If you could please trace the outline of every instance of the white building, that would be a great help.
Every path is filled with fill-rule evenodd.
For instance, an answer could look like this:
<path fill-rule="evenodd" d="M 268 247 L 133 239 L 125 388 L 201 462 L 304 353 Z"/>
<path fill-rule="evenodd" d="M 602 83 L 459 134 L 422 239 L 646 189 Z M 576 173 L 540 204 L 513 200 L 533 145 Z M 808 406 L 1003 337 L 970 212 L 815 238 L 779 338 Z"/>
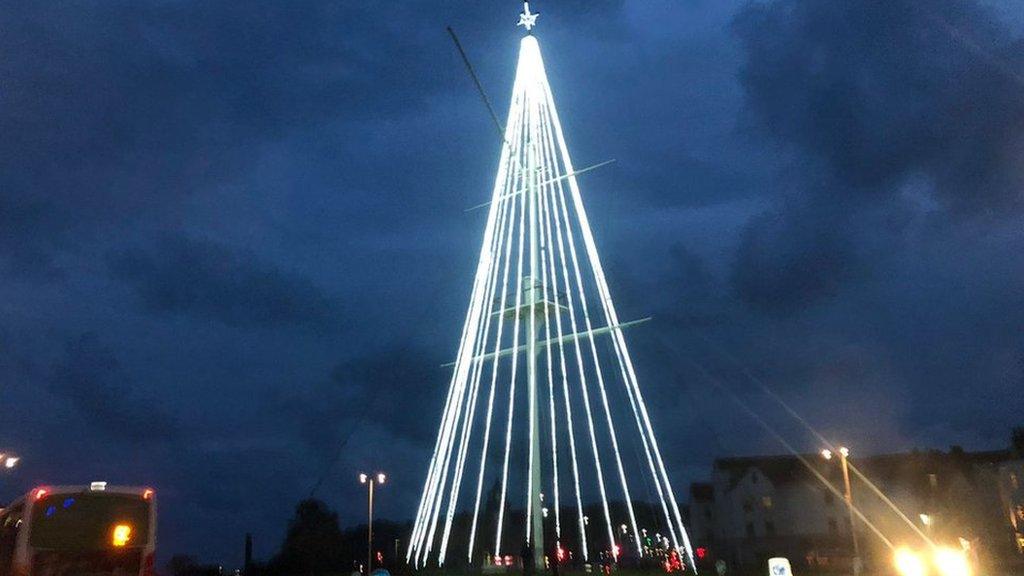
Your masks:
<path fill-rule="evenodd" d="M 853 556 L 849 512 L 842 497 L 843 481 L 839 459 L 827 460 L 816 454 L 801 456 L 807 465 L 795 456 L 724 458 L 714 462 L 711 482 L 691 485 L 690 522 L 694 546 L 704 548 L 712 558 L 722 558 L 732 565 L 760 565 L 768 556 L 788 556 L 795 567 L 848 570 Z M 937 541 L 957 545 L 960 537 L 972 543 L 983 558 L 1018 558 L 1024 544 L 1024 463 L 1016 449 L 969 453 L 955 446 L 947 452 L 933 451 L 849 458 L 851 466 L 862 473 L 914 523 L 916 528 Z M 920 545 L 923 539 L 854 473 L 850 473 L 854 504 L 875 528 L 895 544 Z M 867 525 L 858 519 L 855 523 L 862 556 L 870 567 L 874 560 L 888 563 L 890 551 Z M 808 469 L 808 464 L 829 481 L 840 495 L 834 493 Z"/>

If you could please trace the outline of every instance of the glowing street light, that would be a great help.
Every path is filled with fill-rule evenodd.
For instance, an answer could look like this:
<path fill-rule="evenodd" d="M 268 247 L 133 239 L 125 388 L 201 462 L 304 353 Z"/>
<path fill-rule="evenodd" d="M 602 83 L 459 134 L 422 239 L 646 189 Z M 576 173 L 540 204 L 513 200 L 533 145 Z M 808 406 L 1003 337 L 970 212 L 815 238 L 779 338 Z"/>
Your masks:
<path fill-rule="evenodd" d="M 908 548 L 903 547 L 896 550 L 894 554 L 894 563 L 898 573 L 901 576 L 925 576 L 926 572 L 926 567 L 924 562 L 918 554 Z"/>
<path fill-rule="evenodd" d="M 934 556 L 933 561 L 941 576 L 970 576 L 971 572 L 970 564 L 966 556 L 962 550 L 946 547 L 940 547 L 934 551 Z"/>
<path fill-rule="evenodd" d="M 367 557 L 366 572 L 368 576 L 371 572 L 373 555 L 372 551 L 373 523 L 373 503 L 374 485 L 383 485 L 386 480 L 386 474 L 379 472 L 373 476 L 370 476 L 365 473 L 360 473 L 358 476 L 360 483 L 368 485 L 368 514 Z"/>
<path fill-rule="evenodd" d="M 10 454 L 4 453 L 0 453 L 0 463 L 2 463 L 3 468 L 10 470 L 16 467 L 20 461 L 20 457 Z"/>

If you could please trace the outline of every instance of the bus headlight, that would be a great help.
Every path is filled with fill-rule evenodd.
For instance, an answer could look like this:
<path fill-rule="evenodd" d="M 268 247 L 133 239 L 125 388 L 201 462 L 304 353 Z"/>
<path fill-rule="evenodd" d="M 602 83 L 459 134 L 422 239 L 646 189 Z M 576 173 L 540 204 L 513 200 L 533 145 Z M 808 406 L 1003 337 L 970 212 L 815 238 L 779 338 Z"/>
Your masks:
<path fill-rule="evenodd" d="M 934 551 L 934 563 L 941 576 L 970 576 L 971 572 L 970 566 L 967 557 L 962 551 L 947 547 L 940 547 Z"/>
<path fill-rule="evenodd" d="M 124 547 L 130 540 L 132 531 L 132 527 L 127 524 L 118 524 L 113 527 L 111 538 L 111 542 L 114 547 Z"/>
<path fill-rule="evenodd" d="M 925 564 L 917 553 L 905 547 L 901 547 L 896 550 L 894 556 L 894 564 L 900 576 L 925 576 L 926 572 Z"/>

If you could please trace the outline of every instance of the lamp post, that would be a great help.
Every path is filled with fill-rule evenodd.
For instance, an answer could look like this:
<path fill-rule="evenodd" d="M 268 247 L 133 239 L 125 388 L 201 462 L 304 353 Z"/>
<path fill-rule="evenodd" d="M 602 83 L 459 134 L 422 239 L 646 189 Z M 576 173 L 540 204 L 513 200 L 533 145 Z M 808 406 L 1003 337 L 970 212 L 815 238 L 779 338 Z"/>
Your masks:
<path fill-rule="evenodd" d="M 860 559 L 859 548 L 854 515 L 852 495 L 848 466 L 848 460 L 849 450 L 845 447 L 840 447 L 838 451 L 840 458 L 845 490 L 844 497 L 848 510 L 851 536 L 854 556 L 853 561 L 853 567 L 854 575 L 857 576 L 860 571 Z M 831 460 L 833 456 L 832 450 L 826 449 L 822 451 L 822 456 L 827 460 Z"/>
<path fill-rule="evenodd" d="M 368 488 L 368 514 L 367 557 L 366 573 L 368 576 L 371 572 L 372 566 L 373 509 L 374 484 L 382 485 L 385 483 L 386 477 L 384 473 L 379 472 L 372 476 L 362 473 L 359 474 L 360 483 L 367 484 Z"/>

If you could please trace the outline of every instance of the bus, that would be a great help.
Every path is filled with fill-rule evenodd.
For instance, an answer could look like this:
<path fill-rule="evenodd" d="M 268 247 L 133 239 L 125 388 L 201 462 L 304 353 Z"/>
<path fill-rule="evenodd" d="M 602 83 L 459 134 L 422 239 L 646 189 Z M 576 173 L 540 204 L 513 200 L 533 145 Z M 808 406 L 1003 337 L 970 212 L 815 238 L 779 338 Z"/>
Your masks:
<path fill-rule="evenodd" d="M 151 488 L 110 486 L 103 482 L 94 482 L 86 486 L 44 486 L 36 488 L 0 511 L 0 576 L 153 576 L 156 527 L 155 493 Z"/>

